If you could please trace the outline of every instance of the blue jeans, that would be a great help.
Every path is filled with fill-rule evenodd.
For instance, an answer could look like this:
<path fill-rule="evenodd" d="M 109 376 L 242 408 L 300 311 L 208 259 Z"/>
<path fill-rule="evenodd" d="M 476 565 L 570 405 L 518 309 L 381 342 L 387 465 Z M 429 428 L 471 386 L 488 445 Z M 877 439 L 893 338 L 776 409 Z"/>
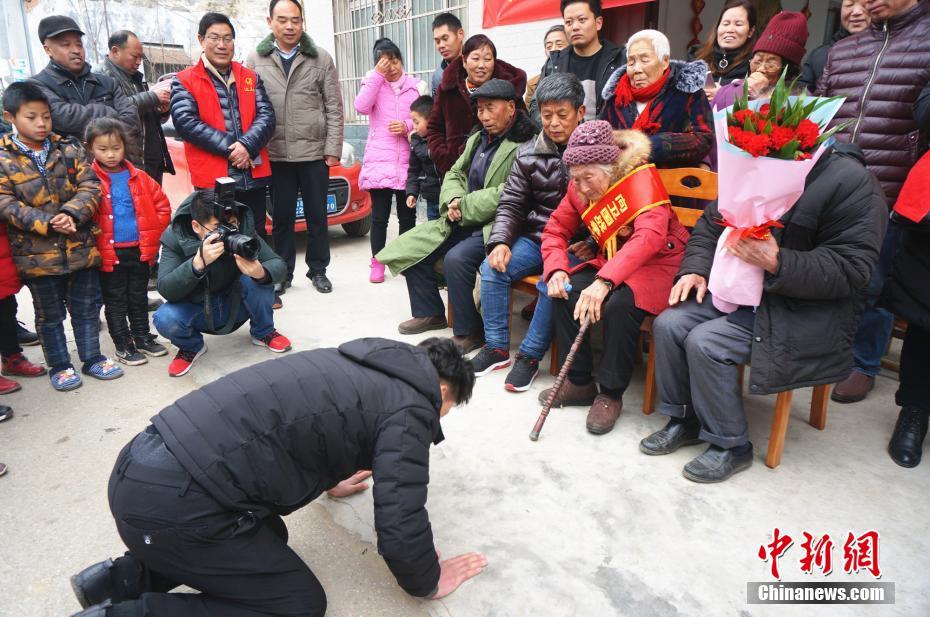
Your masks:
<path fill-rule="evenodd" d="M 426 200 L 426 214 L 428 220 L 437 220 L 439 217 L 439 202 Z"/>
<path fill-rule="evenodd" d="M 85 269 L 62 275 L 52 275 L 26 279 L 25 283 L 30 288 L 36 315 L 36 328 L 43 350 L 46 362 L 52 373 L 72 367 L 63 322 L 66 316 L 70 314 L 78 354 L 85 368 L 103 359 L 99 344 L 99 299 L 101 295 L 97 269 Z"/>
<path fill-rule="evenodd" d="M 214 330 L 220 330 L 230 318 L 235 319 L 236 329 L 248 320 L 250 324 L 250 335 L 256 339 L 262 339 L 274 330 L 273 315 L 274 287 L 270 284 L 258 284 L 250 277 L 242 274 L 239 279 L 241 290 L 241 298 L 233 318 L 232 315 L 232 288 L 223 294 L 215 294 L 211 296 L 211 308 Z M 166 302 L 154 313 L 153 322 L 158 332 L 182 351 L 197 352 L 204 346 L 202 332 L 210 333 L 203 302 L 182 302 Z"/>
<path fill-rule="evenodd" d="M 886 350 L 893 326 L 893 313 L 876 305 L 892 266 L 897 250 L 900 238 L 900 228 L 894 225 L 889 225 L 880 252 L 879 261 L 875 264 L 870 282 L 864 293 L 866 305 L 853 342 L 854 366 L 855 370 L 869 376 L 876 376 L 880 371 L 882 357 Z"/>
<path fill-rule="evenodd" d="M 491 348 L 509 350 L 510 334 L 509 328 L 510 306 L 510 291 L 512 283 L 525 277 L 543 273 L 543 262 L 540 245 L 526 237 L 520 236 L 511 247 L 511 259 L 504 274 L 491 268 L 486 259 L 481 266 L 481 300 L 486 343 Z M 539 292 L 536 309 L 519 351 L 523 355 L 536 359 L 541 359 L 548 349 L 553 338 L 552 301 L 548 296 L 545 283 L 541 281 L 536 285 Z"/>

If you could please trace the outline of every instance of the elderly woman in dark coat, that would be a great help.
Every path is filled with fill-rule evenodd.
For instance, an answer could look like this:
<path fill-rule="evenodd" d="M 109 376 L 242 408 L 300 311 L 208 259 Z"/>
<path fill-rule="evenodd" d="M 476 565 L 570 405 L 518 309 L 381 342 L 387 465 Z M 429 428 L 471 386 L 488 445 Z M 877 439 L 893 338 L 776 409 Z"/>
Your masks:
<path fill-rule="evenodd" d="M 444 72 L 437 92 L 433 109 L 428 122 L 427 140 L 431 156 L 441 178 L 445 175 L 464 151 L 467 139 L 478 122 L 475 106 L 470 95 L 479 87 L 491 79 L 502 79 L 508 81 L 514 86 L 518 99 L 517 103 L 518 109 L 526 110 L 523 98 L 526 89 L 527 77 L 524 71 L 498 59 L 495 45 L 487 36 L 479 34 L 471 37 L 464 43 L 462 56 L 451 62 Z"/>
<path fill-rule="evenodd" d="M 599 119 L 606 120 L 616 129 L 637 129 L 649 136 L 652 143 L 650 161 L 661 167 L 685 167 L 698 165 L 709 151 L 713 142 L 712 113 L 703 89 L 708 69 L 704 61 L 686 62 L 670 61 L 670 45 L 666 36 L 655 30 L 643 30 L 631 36 L 627 44 L 628 65 L 617 70 L 606 85 L 603 94 L 605 102 Z"/>

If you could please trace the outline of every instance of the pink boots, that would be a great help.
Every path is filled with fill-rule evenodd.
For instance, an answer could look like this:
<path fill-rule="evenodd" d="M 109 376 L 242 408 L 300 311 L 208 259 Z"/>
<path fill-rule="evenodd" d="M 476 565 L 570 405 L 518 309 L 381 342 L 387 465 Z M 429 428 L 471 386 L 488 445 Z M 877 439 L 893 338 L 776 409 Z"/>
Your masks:
<path fill-rule="evenodd" d="M 369 282 L 374 283 L 380 283 L 384 282 L 385 274 L 385 266 L 376 259 L 371 257 Z"/>

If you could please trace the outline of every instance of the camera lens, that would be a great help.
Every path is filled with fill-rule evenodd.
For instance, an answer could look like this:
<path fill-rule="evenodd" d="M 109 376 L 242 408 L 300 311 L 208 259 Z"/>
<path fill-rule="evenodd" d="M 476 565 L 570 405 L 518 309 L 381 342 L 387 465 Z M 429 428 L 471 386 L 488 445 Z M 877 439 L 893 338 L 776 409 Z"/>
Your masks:
<path fill-rule="evenodd" d="M 238 255 L 248 260 L 255 260 L 258 256 L 260 249 L 260 245 L 258 239 L 242 234 L 229 234 L 224 238 L 225 248 L 228 252 Z"/>

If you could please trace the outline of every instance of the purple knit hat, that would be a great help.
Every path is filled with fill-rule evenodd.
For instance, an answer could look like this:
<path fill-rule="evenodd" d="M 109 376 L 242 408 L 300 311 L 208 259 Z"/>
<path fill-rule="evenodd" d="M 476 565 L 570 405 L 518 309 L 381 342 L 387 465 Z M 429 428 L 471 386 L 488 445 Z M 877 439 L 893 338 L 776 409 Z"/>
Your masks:
<path fill-rule="evenodd" d="M 573 131 L 563 156 L 564 163 L 568 166 L 591 164 L 610 164 L 616 162 L 620 154 L 620 150 L 614 140 L 612 126 L 608 121 L 596 120 L 582 123 Z"/>

